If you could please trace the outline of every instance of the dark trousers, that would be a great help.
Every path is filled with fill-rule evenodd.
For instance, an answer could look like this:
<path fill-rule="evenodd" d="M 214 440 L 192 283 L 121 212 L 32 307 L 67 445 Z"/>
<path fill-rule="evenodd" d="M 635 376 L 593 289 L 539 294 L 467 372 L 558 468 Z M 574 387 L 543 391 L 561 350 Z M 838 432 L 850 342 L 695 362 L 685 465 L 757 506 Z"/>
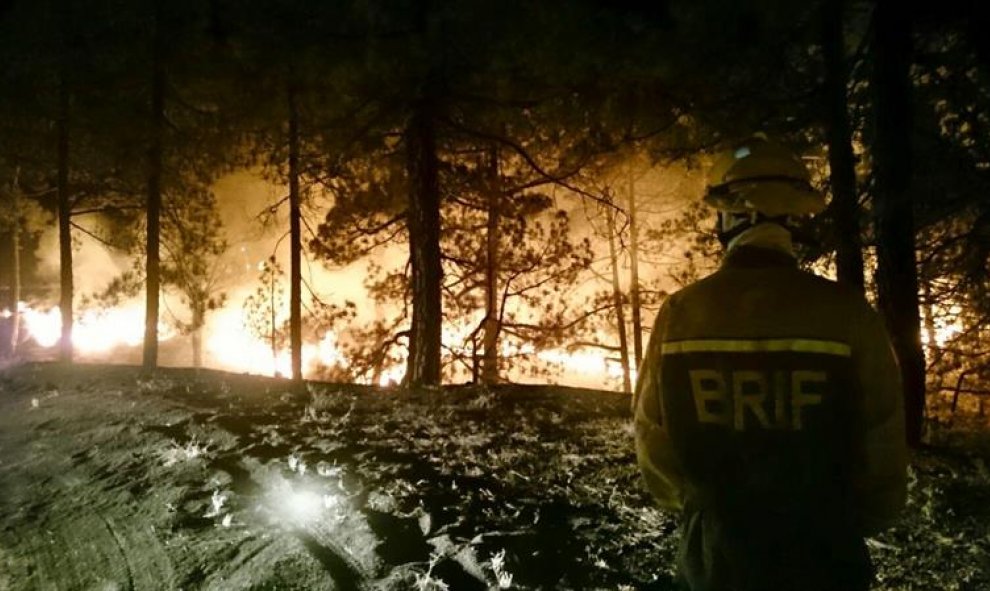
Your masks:
<path fill-rule="evenodd" d="M 873 569 L 868 550 L 862 537 L 841 526 L 842 520 L 772 516 L 736 518 L 720 518 L 714 511 L 696 510 L 685 514 L 681 526 L 682 539 L 678 559 L 679 572 L 685 586 L 692 591 L 868 591 L 873 578 Z"/>

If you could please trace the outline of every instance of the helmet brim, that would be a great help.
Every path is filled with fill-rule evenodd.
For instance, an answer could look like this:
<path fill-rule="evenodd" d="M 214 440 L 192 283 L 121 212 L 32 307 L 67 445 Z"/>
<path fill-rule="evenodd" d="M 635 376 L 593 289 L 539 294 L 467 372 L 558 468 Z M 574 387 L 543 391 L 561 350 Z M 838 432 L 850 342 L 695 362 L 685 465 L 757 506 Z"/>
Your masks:
<path fill-rule="evenodd" d="M 811 215 L 819 213 L 825 209 L 824 196 L 806 184 L 783 181 L 738 182 L 711 188 L 705 193 L 704 202 L 718 210 L 734 213 L 755 211 L 768 217 Z"/>

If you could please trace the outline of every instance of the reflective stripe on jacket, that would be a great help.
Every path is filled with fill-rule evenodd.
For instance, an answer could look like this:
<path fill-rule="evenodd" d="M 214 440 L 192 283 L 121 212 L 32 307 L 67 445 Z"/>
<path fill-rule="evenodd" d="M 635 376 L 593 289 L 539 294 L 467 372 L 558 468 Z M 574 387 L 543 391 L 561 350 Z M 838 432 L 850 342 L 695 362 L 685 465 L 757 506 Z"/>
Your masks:
<path fill-rule="evenodd" d="M 741 247 L 731 251 L 719 271 L 669 297 L 660 310 L 641 369 L 634 398 L 637 456 L 646 484 L 661 505 L 671 510 L 706 511 L 729 533 L 786 528 L 840 532 L 862 537 L 887 525 L 905 502 L 907 452 L 899 371 L 880 318 L 858 292 L 798 269 L 792 256 L 765 248 Z"/>

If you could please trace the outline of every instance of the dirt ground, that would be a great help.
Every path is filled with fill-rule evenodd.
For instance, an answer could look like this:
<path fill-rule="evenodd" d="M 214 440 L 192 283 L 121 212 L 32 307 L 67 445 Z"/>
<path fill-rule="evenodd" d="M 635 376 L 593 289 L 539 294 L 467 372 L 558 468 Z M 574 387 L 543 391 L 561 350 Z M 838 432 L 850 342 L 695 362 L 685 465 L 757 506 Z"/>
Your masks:
<path fill-rule="evenodd" d="M 0 589 L 422 589 L 673 589 L 672 562 L 677 542 L 676 517 L 655 509 L 640 484 L 632 449 L 627 397 L 620 394 L 546 386 L 505 386 L 493 390 L 465 387 L 416 392 L 314 383 L 295 393 L 285 381 L 210 371 L 162 370 L 149 378 L 126 366 L 27 364 L 0 371 Z M 913 458 L 909 506 L 899 524 L 869 544 L 878 566 L 878 589 L 990 589 L 990 476 L 986 454 L 958 447 L 924 450 Z"/>

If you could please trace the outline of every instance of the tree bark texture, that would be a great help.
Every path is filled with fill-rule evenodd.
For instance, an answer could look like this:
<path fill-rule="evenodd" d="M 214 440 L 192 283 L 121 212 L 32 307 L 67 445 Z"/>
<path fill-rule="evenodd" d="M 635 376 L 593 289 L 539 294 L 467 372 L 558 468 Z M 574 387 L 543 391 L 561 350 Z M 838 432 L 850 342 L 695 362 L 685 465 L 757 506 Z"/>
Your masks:
<path fill-rule="evenodd" d="M 619 273 L 619 259 L 616 245 L 615 216 L 613 207 L 608 207 L 607 214 L 608 237 L 610 260 L 612 271 L 613 300 L 616 313 L 617 328 L 619 337 L 619 347 L 622 370 L 623 386 L 623 392 L 632 393 L 628 342 L 624 310 L 623 294 L 621 288 Z"/>
<path fill-rule="evenodd" d="M 301 268 L 301 253 L 302 249 L 301 228 L 300 157 L 299 113 L 296 98 L 296 89 L 290 81 L 288 89 L 289 132 L 288 136 L 289 148 L 288 152 L 289 180 L 290 255 L 290 343 L 292 380 L 303 380 L 302 367 Z"/>
<path fill-rule="evenodd" d="M 498 302 L 499 241 L 498 237 L 502 186 L 499 179 L 498 147 L 492 147 L 488 165 L 488 182 L 486 187 L 488 194 L 488 202 L 486 226 L 485 306 L 482 375 L 482 383 L 489 384 L 497 383 L 499 379 L 499 354 L 498 350 L 499 320 L 500 312 Z"/>
<path fill-rule="evenodd" d="M 192 315 L 192 329 L 191 333 L 192 357 L 193 367 L 199 370 L 203 365 L 203 350 L 202 345 L 203 329 L 205 322 L 205 311 L 204 306 L 197 304 L 193 306 Z"/>
<path fill-rule="evenodd" d="M 277 378 L 281 376 L 278 359 L 279 355 L 279 334 L 277 322 L 277 303 L 276 299 L 277 289 L 277 275 L 274 270 L 274 258 L 272 259 L 273 269 L 269 281 L 269 306 L 268 310 L 269 314 L 270 335 L 270 345 L 274 374 Z"/>
<path fill-rule="evenodd" d="M 416 103 L 406 131 L 407 166 L 410 195 L 407 214 L 412 282 L 412 320 L 409 338 L 409 354 L 405 381 L 411 386 L 434 386 L 440 384 L 441 372 L 442 309 L 441 290 L 442 274 L 440 240 L 440 204 L 435 129 L 432 100 L 424 99 Z"/>
<path fill-rule="evenodd" d="M 158 367 L 158 326 L 161 282 L 160 257 L 160 243 L 165 121 L 165 90 L 164 43 L 162 30 L 162 12 L 159 0 L 155 5 L 155 17 L 153 34 L 150 143 L 147 153 L 146 253 L 146 307 L 143 358 L 143 368 L 147 371 Z"/>
<path fill-rule="evenodd" d="M 4 359 L 13 355 L 14 344 L 12 332 L 14 319 L 18 313 L 16 302 L 13 298 L 13 282 L 12 271 L 13 261 L 8 259 L 7 255 L 12 249 L 13 239 L 12 232 L 2 232 L 0 236 L 0 270 L 3 274 L 3 285 L 0 291 L 0 337 L 0 359 Z"/>
<path fill-rule="evenodd" d="M 18 313 L 17 307 L 12 301 L 12 291 L 11 280 L 6 274 L 9 261 L 3 256 L 4 259 L 2 263 L 5 271 L 4 282 L 0 304 L 0 360 L 5 359 L 12 356 L 14 351 L 13 326 L 14 319 Z M 11 237 L 6 233 L 0 236 L 0 255 L 4 255 L 9 251 Z"/>
<path fill-rule="evenodd" d="M 22 287 L 21 234 L 21 226 L 23 215 L 19 182 L 20 171 L 17 167 L 11 184 L 12 192 L 13 209 L 17 217 L 11 229 L 11 255 L 12 259 L 11 282 L 11 297 L 12 303 L 10 308 L 12 311 L 10 333 L 10 354 L 16 354 L 20 339 L 20 304 Z"/>
<path fill-rule="evenodd" d="M 72 239 L 71 226 L 71 198 L 69 193 L 70 139 L 69 128 L 70 106 L 70 93 L 67 80 L 68 74 L 64 61 L 68 58 L 64 58 L 59 78 L 57 130 L 57 179 L 60 270 L 60 299 L 61 333 L 59 345 L 59 359 L 63 362 L 71 362 L 73 358 L 72 334 L 73 330 L 73 300 L 74 296 Z"/>
<path fill-rule="evenodd" d="M 900 364 L 904 386 L 908 441 L 913 446 L 919 445 L 922 437 L 925 401 L 925 363 L 920 336 L 919 288 L 915 248 L 912 202 L 909 190 L 912 171 L 910 133 L 911 128 L 909 71 L 912 46 L 910 17 L 907 10 L 893 0 L 878 0 L 874 18 L 872 90 L 876 135 L 874 141 L 875 177 L 874 218 L 876 241 L 878 302 Z"/>
<path fill-rule="evenodd" d="M 13 178 L 4 193 L 10 198 L 11 225 L 0 234 L 0 271 L 3 283 L 0 291 L 0 359 L 11 357 L 15 354 L 19 341 L 20 314 L 19 303 L 21 296 L 21 253 L 20 238 L 23 219 L 19 189 L 19 167 L 14 170 Z"/>
<path fill-rule="evenodd" d="M 641 313 L 641 299 L 638 269 L 638 227 L 635 188 L 635 180 L 633 170 L 630 166 L 628 184 L 630 239 L 630 303 L 633 335 L 634 355 L 635 364 L 637 371 L 643 358 L 643 333 Z"/>
<path fill-rule="evenodd" d="M 855 166 L 848 110 L 847 86 L 848 82 L 848 69 L 844 54 L 844 0 L 827 0 L 822 7 L 823 49 L 825 70 L 824 89 L 826 104 L 826 138 L 828 146 L 837 271 L 839 281 L 864 292 L 864 268 L 855 172 Z"/>

